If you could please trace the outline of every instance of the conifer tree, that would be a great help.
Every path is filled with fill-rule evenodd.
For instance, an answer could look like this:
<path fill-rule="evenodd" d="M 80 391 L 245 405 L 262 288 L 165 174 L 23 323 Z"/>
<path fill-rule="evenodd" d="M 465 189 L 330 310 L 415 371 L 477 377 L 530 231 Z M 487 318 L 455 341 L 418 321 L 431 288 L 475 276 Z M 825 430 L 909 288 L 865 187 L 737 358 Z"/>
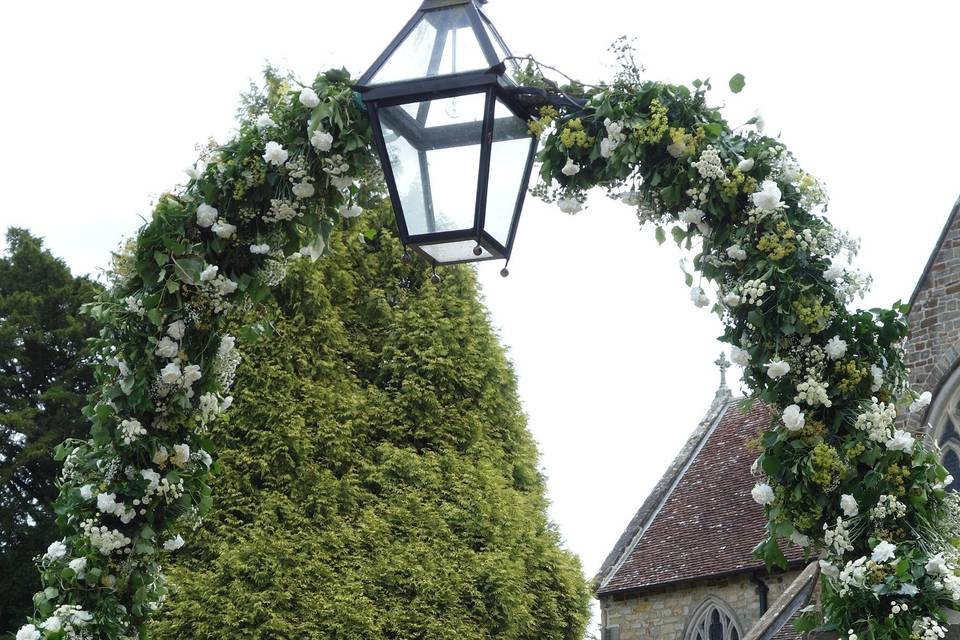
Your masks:
<path fill-rule="evenodd" d="M 188 547 L 168 567 L 174 592 L 151 630 L 155 640 L 260 638 L 513 640 L 580 640 L 587 622 L 589 595 L 578 560 L 562 548 L 559 534 L 547 518 L 544 480 L 537 468 L 537 453 L 518 399 L 515 377 L 479 300 L 474 272 L 468 268 L 445 269 L 441 285 L 432 285 L 423 264 L 401 262 L 402 249 L 388 227 L 389 212 L 379 212 L 334 234 L 330 256 L 312 264 L 304 260 L 293 266 L 273 305 L 274 336 L 244 345 L 236 400 L 228 418 L 212 427 L 219 468 L 214 489 L 216 508 Z"/>

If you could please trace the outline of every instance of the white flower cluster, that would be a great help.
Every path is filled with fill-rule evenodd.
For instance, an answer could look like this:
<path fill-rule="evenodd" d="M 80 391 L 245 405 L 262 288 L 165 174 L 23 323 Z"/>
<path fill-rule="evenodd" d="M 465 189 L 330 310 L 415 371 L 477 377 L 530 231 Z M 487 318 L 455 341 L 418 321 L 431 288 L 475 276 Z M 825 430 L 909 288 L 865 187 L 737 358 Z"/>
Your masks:
<path fill-rule="evenodd" d="M 221 390 L 226 390 L 231 388 L 233 384 L 236 370 L 241 360 L 240 352 L 235 348 L 235 337 L 228 335 L 224 335 L 221 339 L 213 365 L 213 374 L 217 378 Z M 219 410 L 224 411 L 229 407 L 232 402 L 232 398 L 228 401 L 224 398 L 224 403 Z"/>
<path fill-rule="evenodd" d="M 42 562 L 46 565 L 58 561 L 67 555 L 67 548 L 64 540 L 56 541 L 49 545 L 47 551 L 42 558 Z"/>
<path fill-rule="evenodd" d="M 724 182 L 728 181 L 719 153 L 713 145 L 708 145 L 701 154 L 700 158 L 692 164 L 698 171 L 701 178 L 708 180 L 720 180 Z"/>
<path fill-rule="evenodd" d="M 794 404 L 785 408 L 782 414 L 781 419 L 785 427 L 788 431 L 795 432 L 804 428 L 805 424 L 805 417 L 798 405 Z"/>
<path fill-rule="evenodd" d="M 739 243 L 736 243 L 727 248 L 726 252 L 729 258 L 736 261 L 745 261 L 747 258 L 747 254 L 745 250 L 741 247 Z"/>
<path fill-rule="evenodd" d="M 124 299 L 128 312 L 142 317 L 145 313 L 145 309 L 142 300 L 134 296 L 129 296 Z"/>
<path fill-rule="evenodd" d="M 835 336 L 829 340 L 824 347 L 824 351 L 831 360 L 837 360 L 843 357 L 846 353 L 848 347 L 847 343 L 838 336 Z"/>
<path fill-rule="evenodd" d="M 891 601 L 891 613 L 887 617 L 891 619 L 898 615 L 907 612 L 909 608 L 906 602 Z"/>
<path fill-rule="evenodd" d="M 855 425 L 858 430 L 866 432 L 868 437 L 875 442 L 886 443 L 892 436 L 893 424 L 897 416 L 895 404 L 879 402 L 877 398 L 873 397 L 870 405 L 864 413 L 858 415 Z"/>
<path fill-rule="evenodd" d="M 786 206 L 782 201 L 782 193 L 777 183 L 771 180 L 766 180 L 762 183 L 760 191 L 756 192 L 752 195 L 752 199 L 756 208 L 765 213 L 769 213 Z"/>
<path fill-rule="evenodd" d="M 97 495 L 97 507 L 99 511 L 105 514 L 112 514 L 117 516 L 125 525 L 132 521 L 136 514 L 135 510 L 127 506 L 122 502 L 117 502 L 115 493 L 101 493 Z"/>
<path fill-rule="evenodd" d="M 322 170 L 329 176 L 330 182 L 336 189 L 343 190 L 347 189 L 354 184 L 354 178 L 347 175 L 350 168 L 349 164 L 345 162 L 343 156 L 336 154 L 328 158 L 324 158 Z"/>
<path fill-rule="evenodd" d="M 821 382 L 812 376 L 808 376 L 806 380 L 797 385 L 797 394 L 794 398 L 794 402 L 803 402 L 812 407 L 820 406 L 831 407 L 832 403 L 827 393 L 828 383 Z"/>
<path fill-rule="evenodd" d="M 690 297 L 696 307 L 701 308 L 708 306 L 710 303 L 710 299 L 706 294 L 702 287 L 696 286 L 690 290 Z"/>
<path fill-rule="evenodd" d="M 877 505 L 873 509 L 870 517 L 874 520 L 883 520 L 889 517 L 896 518 L 902 518 L 906 513 L 906 505 L 898 500 L 894 495 L 880 495 Z"/>
<path fill-rule="evenodd" d="M 883 563 L 890 562 L 896 559 L 895 553 L 896 551 L 896 545 L 886 541 L 882 540 L 873 548 L 871 560 L 876 563 Z"/>
<path fill-rule="evenodd" d="M 915 442 L 915 438 L 909 432 L 899 429 L 894 432 L 892 437 L 886 441 L 885 445 L 889 450 L 900 451 L 907 453 L 912 453 Z"/>
<path fill-rule="evenodd" d="M 116 530 L 111 530 L 105 526 L 96 526 L 95 521 L 93 519 L 82 522 L 81 527 L 93 547 L 97 549 L 102 555 L 107 556 L 116 551 L 122 550 L 126 547 L 131 544 L 132 540 Z"/>
<path fill-rule="evenodd" d="M 731 346 L 731 353 L 730 358 L 733 363 L 740 366 L 745 367 L 749 365 L 751 357 L 748 351 L 735 346 Z"/>
<path fill-rule="evenodd" d="M 774 360 L 766 364 L 767 374 L 771 379 L 778 379 L 783 377 L 789 373 L 791 369 L 790 365 L 786 361 L 780 360 Z"/>
<path fill-rule="evenodd" d="M 847 563 L 841 571 L 838 577 L 840 587 L 838 591 L 841 597 L 846 596 L 852 589 L 861 589 L 865 586 L 867 566 L 866 568 L 867 557 L 862 557 Z"/>
<path fill-rule="evenodd" d="M 932 618 L 926 616 L 915 621 L 912 628 L 913 634 L 922 640 L 938 640 L 946 637 L 947 628 L 940 625 L 938 621 Z"/>
<path fill-rule="evenodd" d="M 202 395 L 199 400 L 200 420 L 202 425 L 206 425 L 216 420 L 216 418 L 230 407 L 233 401 L 233 397 L 229 396 L 222 398 L 216 394 L 208 392 Z"/>
<path fill-rule="evenodd" d="M 16 635 L 16 640 L 40 640 L 43 636 L 42 630 L 54 635 L 64 631 L 65 635 L 56 637 L 63 637 L 69 640 L 76 640 L 85 639 L 89 637 L 80 630 L 93 620 L 93 614 L 76 605 L 64 605 L 57 608 L 38 628 L 32 624 L 25 625 L 19 629 Z"/>
<path fill-rule="evenodd" d="M 762 298 L 769 291 L 774 291 L 775 287 L 771 286 L 759 279 L 752 279 L 747 281 L 740 286 L 740 293 L 742 302 L 749 305 L 761 306 L 763 302 Z"/>
<path fill-rule="evenodd" d="M 757 483 L 751 492 L 752 497 L 756 502 L 762 506 L 768 505 L 774 502 L 775 496 L 772 488 L 766 483 Z"/>
<path fill-rule="evenodd" d="M 284 165 L 289 157 L 289 153 L 278 142 L 270 141 L 265 144 L 265 152 L 263 156 L 264 161 L 279 167 Z"/>
<path fill-rule="evenodd" d="M 303 212 L 299 210 L 299 205 L 288 200 L 282 199 L 271 199 L 270 204 L 270 208 L 262 217 L 265 222 L 271 223 L 289 221 L 303 216 Z"/>
<path fill-rule="evenodd" d="M 844 524 L 842 517 L 837 516 L 836 527 L 832 529 L 825 523 L 823 524 L 825 546 L 840 558 L 848 551 L 852 551 L 854 547 L 851 543 L 850 533 Z"/>
<path fill-rule="evenodd" d="M 609 118 L 605 118 L 604 125 L 608 136 L 601 141 L 600 149 L 601 157 L 606 159 L 611 157 L 613 152 L 626 140 L 626 134 L 623 133 L 623 123 L 618 121 L 613 121 Z"/>
<path fill-rule="evenodd" d="M 915 400 L 911 404 L 909 409 L 910 413 L 917 413 L 928 407 L 932 400 L 932 395 L 930 391 L 925 391 Z"/>
<path fill-rule="evenodd" d="M 310 142 L 317 152 L 325 153 L 331 150 L 334 140 L 333 135 L 318 127 L 312 134 L 308 133 L 310 136 Z"/>
<path fill-rule="evenodd" d="M 146 435 L 147 431 L 137 419 L 128 419 L 121 422 L 121 431 L 123 444 L 128 445 L 137 440 L 139 436 Z"/>

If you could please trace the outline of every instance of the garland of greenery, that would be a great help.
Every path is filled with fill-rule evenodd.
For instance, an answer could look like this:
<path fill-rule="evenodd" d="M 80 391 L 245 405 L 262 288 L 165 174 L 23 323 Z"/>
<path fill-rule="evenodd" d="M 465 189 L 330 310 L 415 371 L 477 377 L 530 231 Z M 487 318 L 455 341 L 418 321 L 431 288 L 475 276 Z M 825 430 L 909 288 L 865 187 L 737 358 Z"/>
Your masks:
<path fill-rule="evenodd" d="M 960 537 L 958 504 L 943 490 L 949 480 L 934 451 L 894 424 L 899 409 L 919 410 L 929 398 L 909 391 L 902 356 L 906 308 L 851 312 L 845 307 L 867 282 L 838 264 L 841 253 L 853 257 L 857 245 L 826 222 L 824 190 L 777 140 L 763 136 L 758 118 L 733 131 L 706 99 L 709 82 L 694 82 L 692 88 L 642 80 L 627 48 L 620 47 L 621 70 L 612 84 L 583 92 L 587 106 L 569 113 L 545 106 L 529 127 L 543 137 L 541 183 L 534 192 L 572 214 L 581 208 L 588 189 L 603 185 L 611 196 L 637 208 L 641 222 L 655 225 L 658 242 L 667 236 L 697 252 L 693 264 L 700 277 L 716 284 L 722 299 L 712 307 L 725 323 L 724 337 L 756 396 L 776 408 L 779 417 L 763 437 L 757 472 L 765 475 L 752 494 L 767 509 L 769 537 L 756 550 L 770 565 L 786 563 L 777 539 L 824 550 L 822 613 L 810 612 L 807 623 L 874 638 L 937 638 L 942 632 L 943 608 L 960 598 L 957 551 L 950 541 Z M 357 215 L 379 197 L 380 182 L 366 116 L 345 72 L 326 72 L 304 88 L 268 71 L 266 90 L 247 95 L 238 133 L 228 144 L 208 148 L 184 188 L 161 197 L 150 221 L 115 262 L 112 288 L 89 312 L 101 323 L 96 370 L 99 389 L 84 412 L 92 424 L 91 438 L 58 447 L 64 470 L 55 512 L 63 535 L 38 561 L 45 589 L 35 596 L 36 616 L 17 633 L 17 640 L 76 638 L 145 639 L 145 621 L 167 596 L 160 558 L 176 551 L 213 505 L 207 480 L 216 468 L 206 427 L 231 405 L 229 391 L 239 357 L 234 338 L 222 332 L 232 310 L 256 308 L 283 277 L 286 260 L 323 255 L 329 230 Z M 702 283 L 686 275 L 697 307 L 711 306 Z M 253 340 L 270 329 L 267 317 L 237 338 Z M 736 76 L 730 88 L 742 89 L 743 78 Z M 543 82 L 533 70 L 524 81 Z"/>

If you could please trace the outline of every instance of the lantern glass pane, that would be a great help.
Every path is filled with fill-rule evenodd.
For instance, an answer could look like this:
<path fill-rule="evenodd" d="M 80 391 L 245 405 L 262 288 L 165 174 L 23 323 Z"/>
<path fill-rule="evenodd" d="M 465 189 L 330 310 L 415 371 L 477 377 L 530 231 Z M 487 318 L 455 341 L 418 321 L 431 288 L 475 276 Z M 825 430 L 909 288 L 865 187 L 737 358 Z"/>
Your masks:
<path fill-rule="evenodd" d="M 482 21 L 486 34 L 492 45 L 498 61 L 505 62 L 507 78 L 514 79 L 519 69 L 519 63 L 515 60 L 508 60 L 511 56 L 511 54 L 491 23 L 481 10 Z"/>
<path fill-rule="evenodd" d="M 474 254 L 474 250 L 477 245 L 476 240 L 470 240 L 429 245 L 421 245 L 420 249 L 438 263 L 446 263 L 474 261 L 493 258 L 493 256 L 485 251 L 479 257 Z"/>
<path fill-rule="evenodd" d="M 412 236 L 447 231 L 463 231 L 475 228 L 476 193 L 479 169 L 485 94 L 479 93 L 381 108 L 379 114 L 408 234 Z"/>
<path fill-rule="evenodd" d="M 484 56 L 479 42 L 473 30 L 465 7 L 461 5 L 427 12 L 371 79 L 370 84 L 378 84 L 486 69 L 491 66 Z"/>
<path fill-rule="evenodd" d="M 519 197 L 529 187 L 524 181 L 526 165 L 531 149 L 531 137 L 525 120 L 516 116 L 498 99 L 496 103 L 485 221 L 484 230 L 505 247 L 509 244 L 509 236 Z"/>

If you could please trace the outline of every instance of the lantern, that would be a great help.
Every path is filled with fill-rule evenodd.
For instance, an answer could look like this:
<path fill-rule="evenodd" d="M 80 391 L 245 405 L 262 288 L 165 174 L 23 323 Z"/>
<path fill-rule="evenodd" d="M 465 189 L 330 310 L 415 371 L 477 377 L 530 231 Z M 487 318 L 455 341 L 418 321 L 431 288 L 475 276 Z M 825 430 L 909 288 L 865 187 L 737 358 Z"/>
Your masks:
<path fill-rule="evenodd" d="M 401 32 L 362 77 L 358 88 L 368 109 L 379 154 L 403 243 L 436 265 L 510 258 L 537 147 L 537 139 L 528 131 L 527 122 L 533 112 L 512 77 L 519 68 L 483 10 L 483 0 L 426 0 Z"/>

